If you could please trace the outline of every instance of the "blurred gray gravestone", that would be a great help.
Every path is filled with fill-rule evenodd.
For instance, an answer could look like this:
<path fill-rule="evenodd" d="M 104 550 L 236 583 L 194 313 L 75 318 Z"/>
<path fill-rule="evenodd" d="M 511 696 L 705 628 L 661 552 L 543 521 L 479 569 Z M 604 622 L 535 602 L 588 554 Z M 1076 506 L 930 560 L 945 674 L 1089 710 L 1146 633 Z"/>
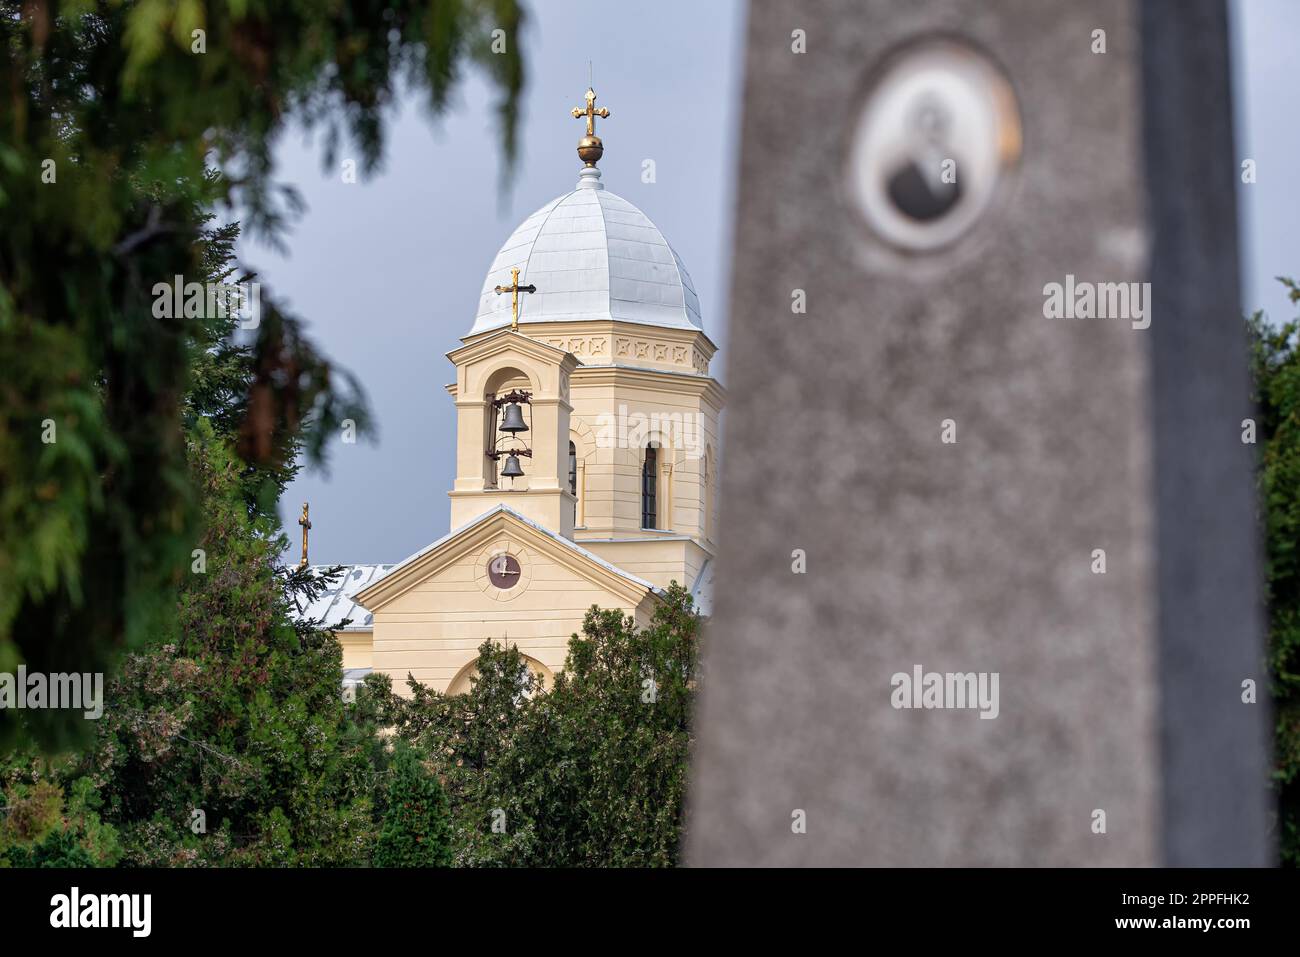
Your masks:
<path fill-rule="evenodd" d="M 1045 3 L 1040 0 L 832 0 L 809 5 L 756 2 L 749 17 L 728 357 L 731 398 L 723 471 L 721 550 L 713 620 L 707 631 L 685 858 L 695 865 L 1261 865 L 1273 860 L 1267 833 L 1267 687 L 1252 468 L 1254 449 L 1240 438 L 1251 407 L 1238 289 L 1232 130 L 1225 8 L 1217 1 Z M 1259 704 L 1242 702 L 1245 680 L 1256 681 Z"/>

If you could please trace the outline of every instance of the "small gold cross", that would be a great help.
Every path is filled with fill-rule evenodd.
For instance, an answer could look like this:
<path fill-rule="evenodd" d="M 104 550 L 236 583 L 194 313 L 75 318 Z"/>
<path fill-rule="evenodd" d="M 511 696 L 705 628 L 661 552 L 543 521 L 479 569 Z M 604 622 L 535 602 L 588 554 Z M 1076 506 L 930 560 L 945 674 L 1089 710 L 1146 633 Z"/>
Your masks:
<path fill-rule="evenodd" d="M 312 526 L 309 517 L 309 504 L 304 502 L 301 516 L 297 523 L 302 527 L 302 555 L 299 568 L 305 568 L 308 564 L 308 533 Z"/>
<path fill-rule="evenodd" d="M 510 286 L 497 285 L 494 290 L 498 295 L 508 292 L 512 292 L 512 312 L 511 329 L 517 332 L 518 326 L 519 300 L 519 292 L 534 293 L 538 290 L 535 285 L 531 284 L 523 286 L 519 285 L 519 277 L 520 271 L 517 267 L 511 270 L 512 276 L 512 282 Z"/>
<path fill-rule="evenodd" d="M 595 108 L 596 95 L 593 88 L 589 88 L 585 95 L 586 104 L 585 109 L 581 107 L 572 109 L 572 117 L 581 118 L 585 115 L 587 125 L 586 130 L 587 136 L 595 136 L 595 130 L 594 121 L 596 117 L 607 118 L 611 115 L 609 110 L 605 107 Z"/>

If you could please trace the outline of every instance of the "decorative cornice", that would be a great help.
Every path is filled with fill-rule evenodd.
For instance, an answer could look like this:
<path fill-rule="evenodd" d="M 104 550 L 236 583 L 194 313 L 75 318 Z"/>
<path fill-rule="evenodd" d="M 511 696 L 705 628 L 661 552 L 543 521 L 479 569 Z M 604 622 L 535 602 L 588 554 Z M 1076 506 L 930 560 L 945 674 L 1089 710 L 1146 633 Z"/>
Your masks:
<path fill-rule="evenodd" d="M 703 330 L 632 322 L 620 319 L 595 319 L 591 320 L 559 320 L 551 322 L 528 321 L 520 326 L 520 334 L 548 344 L 550 339 L 559 338 L 621 334 L 633 336 L 662 338 L 686 344 L 694 344 L 711 359 L 718 347 Z M 501 328 L 468 335 L 461 340 L 468 344 L 503 331 Z"/>
<path fill-rule="evenodd" d="M 660 392 L 703 396 L 720 410 L 725 404 L 727 393 L 724 387 L 711 377 L 665 370 L 617 365 L 584 366 L 575 369 L 571 376 L 572 383 L 594 384 L 631 385 Z"/>

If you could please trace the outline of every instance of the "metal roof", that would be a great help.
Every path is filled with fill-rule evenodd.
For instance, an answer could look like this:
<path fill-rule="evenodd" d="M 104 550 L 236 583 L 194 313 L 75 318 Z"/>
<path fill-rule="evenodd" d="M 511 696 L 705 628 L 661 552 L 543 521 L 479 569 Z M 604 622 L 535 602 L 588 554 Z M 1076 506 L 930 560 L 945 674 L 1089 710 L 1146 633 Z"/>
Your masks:
<path fill-rule="evenodd" d="M 324 626 L 332 630 L 347 632 L 361 632 L 373 630 L 373 615 L 353 600 L 355 594 L 393 568 L 391 564 L 344 565 L 341 577 L 314 601 L 301 611 L 301 618 L 323 619 Z M 323 565 L 312 565 L 311 570 L 319 575 L 333 566 Z M 350 618 L 354 620 L 348 626 L 340 628 L 340 622 Z"/>
<path fill-rule="evenodd" d="M 521 296 L 520 323 L 617 319 L 646 325 L 703 330 L 698 297 L 682 261 L 652 221 L 632 203 L 603 189 L 598 168 L 585 168 L 576 188 L 535 211 L 519 226 L 500 249 L 485 279 L 471 335 L 510 324 L 512 296 L 496 294 L 495 286 L 510 286 L 512 268 L 520 268 L 520 284 L 535 284 L 538 292 Z"/>

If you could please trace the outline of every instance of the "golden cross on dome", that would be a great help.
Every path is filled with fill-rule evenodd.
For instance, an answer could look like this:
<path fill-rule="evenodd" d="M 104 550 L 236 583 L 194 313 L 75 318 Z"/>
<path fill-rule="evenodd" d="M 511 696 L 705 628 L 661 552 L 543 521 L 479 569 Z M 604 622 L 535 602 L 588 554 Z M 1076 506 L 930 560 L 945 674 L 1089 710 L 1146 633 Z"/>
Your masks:
<path fill-rule="evenodd" d="M 538 290 L 532 283 L 521 287 L 519 283 L 520 268 L 512 268 L 512 282 L 510 286 L 497 285 L 494 290 L 498 295 L 508 292 L 512 292 L 512 311 L 511 330 L 518 331 L 519 297 L 519 292 L 534 293 Z"/>
<path fill-rule="evenodd" d="M 305 568 L 308 564 L 308 533 L 312 526 L 309 517 L 309 504 L 304 502 L 301 516 L 297 523 L 302 527 L 302 555 L 299 568 Z"/>
<path fill-rule="evenodd" d="M 595 117 L 608 118 L 611 114 L 607 107 L 595 107 L 596 94 L 590 86 L 585 95 L 586 106 L 571 109 L 573 118 L 586 118 L 586 136 L 581 139 L 578 148 L 579 155 L 588 167 L 594 167 L 603 154 L 603 145 L 600 139 L 595 133 Z"/>
<path fill-rule="evenodd" d="M 589 88 L 585 95 L 586 104 L 585 108 L 579 107 L 571 110 L 573 118 L 582 118 L 585 114 L 587 126 L 586 132 L 588 136 L 595 136 L 595 117 L 607 118 L 611 115 L 607 107 L 595 108 L 596 97 L 594 89 Z"/>

